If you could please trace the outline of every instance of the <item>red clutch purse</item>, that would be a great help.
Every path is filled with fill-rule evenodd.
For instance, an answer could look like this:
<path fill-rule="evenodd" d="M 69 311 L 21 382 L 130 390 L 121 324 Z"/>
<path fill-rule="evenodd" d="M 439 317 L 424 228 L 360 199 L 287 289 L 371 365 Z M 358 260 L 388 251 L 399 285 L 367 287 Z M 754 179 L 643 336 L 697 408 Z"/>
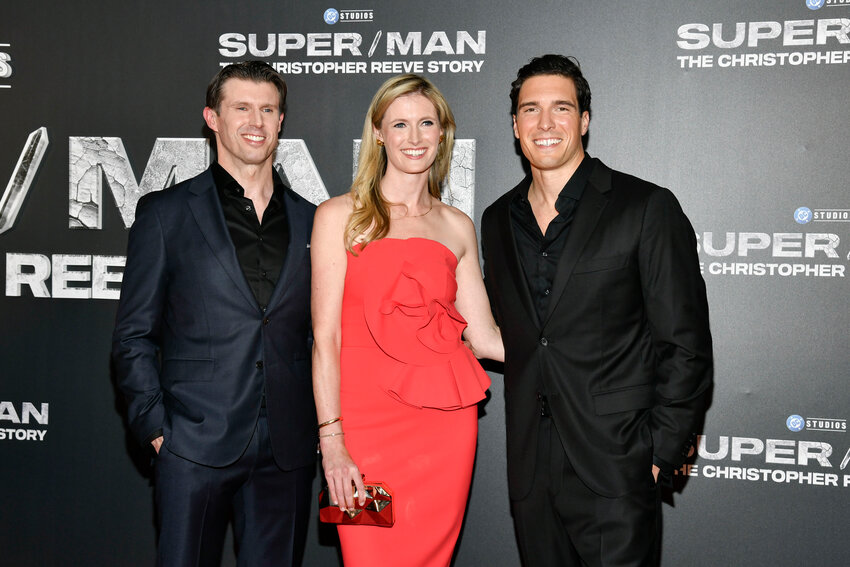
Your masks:
<path fill-rule="evenodd" d="M 332 505 L 329 501 L 327 487 L 323 488 L 319 495 L 319 520 L 326 523 L 335 523 L 345 525 L 364 525 L 390 527 L 394 524 L 394 517 L 392 497 L 392 492 L 386 484 L 381 482 L 365 482 L 366 496 L 365 504 L 361 507 L 357 500 L 358 495 L 355 490 L 355 508 L 343 511 L 336 505 Z"/>

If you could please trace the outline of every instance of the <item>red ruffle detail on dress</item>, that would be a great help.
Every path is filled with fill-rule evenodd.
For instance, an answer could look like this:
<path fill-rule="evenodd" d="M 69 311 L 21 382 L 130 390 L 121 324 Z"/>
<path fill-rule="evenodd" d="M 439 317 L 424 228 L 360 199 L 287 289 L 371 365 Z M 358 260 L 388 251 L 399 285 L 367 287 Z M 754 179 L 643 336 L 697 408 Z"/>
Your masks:
<path fill-rule="evenodd" d="M 367 290 L 364 295 L 364 302 L 366 323 L 374 341 L 382 351 L 399 363 L 391 365 L 395 370 L 377 378 L 378 386 L 400 401 L 413 406 L 452 410 L 474 405 L 485 397 L 491 381 L 472 353 L 462 342 L 462 334 L 467 324 L 454 305 L 457 288 L 454 272 L 456 257 L 440 243 L 430 240 L 445 250 L 445 256 L 451 256 L 451 262 L 424 261 L 416 264 L 405 260 L 401 260 L 399 274 L 387 287 L 379 286 Z"/>

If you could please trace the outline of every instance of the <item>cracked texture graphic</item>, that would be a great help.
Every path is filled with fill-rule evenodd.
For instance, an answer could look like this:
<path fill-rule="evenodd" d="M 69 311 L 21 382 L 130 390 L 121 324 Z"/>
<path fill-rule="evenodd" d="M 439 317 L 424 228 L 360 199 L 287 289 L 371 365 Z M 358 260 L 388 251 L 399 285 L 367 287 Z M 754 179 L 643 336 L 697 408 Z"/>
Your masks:
<path fill-rule="evenodd" d="M 211 153 L 207 140 L 203 138 L 161 138 L 157 139 L 140 182 L 137 180 L 120 137 L 70 137 L 69 145 L 69 228 L 102 229 L 104 180 L 109 188 L 126 228 L 133 224 L 138 199 L 147 193 L 167 188 L 203 172 L 209 165 Z M 276 168 L 295 192 L 316 205 L 329 197 L 304 141 L 297 140 L 280 140 L 274 163 Z"/>
<path fill-rule="evenodd" d="M 141 180 L 137 182 L 121 139 L 114 137 L 70 137 L 69 142 L 69 228 L 102 229 L 103 183 L 105 178 L 126 227 L 131 226 L 134 219 L 136 205 L 140 197 L 149 192 L 163 189 L 198 174 L 204 170 L 209 160 L 210 151 L 206 139 L 161 138 L 157 139 Z"/>
<path fill-rule="evenodd" d="M 455 141 L 448 183 L 443 190 L 443 201 L 461 210 L 471 218 L 474 218 L 475 170 L 476 141 L 472 139 Z"/>
<path fill-rule="evenodd" d="M 30 133 L 7 186 L 0 201 L 0 234 L 10 229 L 14 226 L 19 212 L 32 184 L 35 175 L 49 144 L 49 139 L 46 127 L 41 127 Z"/>
<path fill-rule="evenodd" d="M 313 204 L 317 205 L 330 198 L 305 143 L 302 139 L 283 139 L 279 141 L 274 163 L 277 170 L 282 176 L 285 182 L 298 194 Z"/>

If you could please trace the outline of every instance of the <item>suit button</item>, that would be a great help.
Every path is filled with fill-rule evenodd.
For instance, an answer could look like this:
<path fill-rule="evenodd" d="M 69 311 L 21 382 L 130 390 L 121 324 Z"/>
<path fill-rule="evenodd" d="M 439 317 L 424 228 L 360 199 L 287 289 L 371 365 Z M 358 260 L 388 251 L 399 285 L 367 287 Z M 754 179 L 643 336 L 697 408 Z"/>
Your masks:
<path fill-rule="evenodd" d="M 542 337 L 539 342 L 543 347 L 548 346 L 548 340 L 546 337 Z"/>
<path fill-rule="evenodd" d="M 268 318 L 264 318 L 263 323 L 263 325 L 268 325 L 270 323 L 270 319 Z"/>
<path fill-rule="evenodd" d="M 256 362 L 256 368 L 259 369 L 263 369 L 264 365 L 263 361 L 261 360 Z"/>

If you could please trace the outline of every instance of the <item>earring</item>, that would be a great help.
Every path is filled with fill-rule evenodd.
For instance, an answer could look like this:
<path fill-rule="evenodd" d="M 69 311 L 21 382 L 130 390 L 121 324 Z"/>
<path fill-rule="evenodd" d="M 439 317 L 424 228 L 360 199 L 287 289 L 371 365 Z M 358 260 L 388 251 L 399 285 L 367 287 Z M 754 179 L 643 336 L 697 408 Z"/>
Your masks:
<path fill-rule="evenodd" d="M 439 139 L 439 143 L 442 143 L 443 142 L 445 138 L 444 135 L 441 134 Z"/>
<path fill-rule="evenodd" d="M 384 146 L 384 142 L 382 140 L 378 139 L 377 138 L 376 142 L 379 147 L 383 147 Z"/>

